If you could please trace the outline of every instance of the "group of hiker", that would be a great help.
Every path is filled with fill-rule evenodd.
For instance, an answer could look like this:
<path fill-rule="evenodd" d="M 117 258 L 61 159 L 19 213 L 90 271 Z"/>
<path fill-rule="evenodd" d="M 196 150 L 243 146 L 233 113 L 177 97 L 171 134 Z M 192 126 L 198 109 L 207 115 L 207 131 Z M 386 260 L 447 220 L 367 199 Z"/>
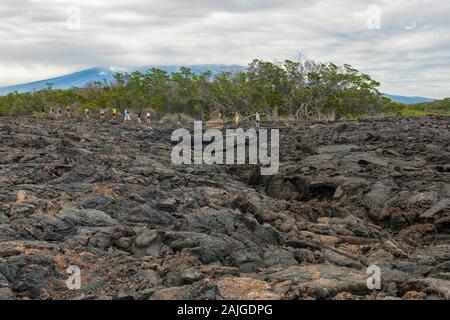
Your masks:
<path fill-rule="evenodd" d="M 49 112 L 50 116 L 63 117 L 63 111 L 62 107 L 58 107 L 55 111 L 55 106 L 51 106 Z M 131 113 L 126 109 L 124 109 L 121 114 L 124 123 L 131 122 Z M 243 120 L 239 112 L 236 112 L 233 119 L 237 128 Z M 112 121 L 117 121 L 118 117 L 118 112 L 116 108 L 111 108 L 111 117 Z M 255 123 L 257 128 L 259 128 L 261 121 L 261 116 L 257 111 L 254 115 Z M 145 114 L 147 124 L 152 124 L 152 115 L 148 110 Z M 100 120 L 106 120 L 106 114 L 107 110 L 103 109 L 99 110 Z M 92 113 L 90 109 L 86 108 L 84 112 L 86 120 L 92 118 Z M 137 123 L 142 123 L 142 112 L 138 111 L 136 114 L 136 119 Z M 206 122 L 206 115 L 204 111 L 201 111 L 199 117 L 201 122 Z M 66 108 L 66 115 L 69 119 L 71 116 L 71 109 L 68 105 Z M 218 115 L 217 123 L 224 123 L 221 112 Z M 42 111 L 42 117 L 46 112 L 45 106 L 42 106 L 41 113 Z M 178 114 L 178 118 L 180 122 L 180 120 Z M 246 119 L 248 119 L 253 116 L 251 116 Z"/>
<path fill-rule="evenodd" d="M 259 113 L 257 111 L 254 116 L 255 118 L 255 123 L 257 128 L 261 127 L 260 126 L 261 121 L 261 117 Z M 234 121 L 236 125 L 237 127 L 241 121 L 241 117 L 239 113 L 237 112 L 236 112 L 234 117 Z"/>
<path fill-rule="evenodd" d="M 55 107 L 51 106 L 48 114 L 52 117 L 54 116 L 59 117 L 63 117 L 63 112 L 61 107 L 58 107 L 55 112 Z M 123 121 L 126 122 L 131 122 L 131 113 L 125 108 L 122 113 Z M 118 118 L 118 112 L 116 108 L 111 109 L 111 119 L 116 122 Z M 106 114 L 107 110 L 103 109 L 99 110 L 100 120 L 106 120 Z M 85 118 L 89 120 L 92 116 L 92 113 L 90 109 L 86 108 L 84 111 Z M 146 122 L 151 125 L 151 113 L 147 111 L 146 114 Z M 142 123 L 142 112 L 137 112 L 136 114 L 138 123 Z M 66 109 L 66 115 L 69 119 L 71 116 L 71 110 L 69 106 Z M 44 105 L 41 110 L 43 116 L 46 112 Z"/>
<path fill-rule="evenodd" d="M 124 109 L 122 115 L 124 123 L 125 122 L 131 122 L 131 113 L 126 109 Z M 116 108 L 111 109 L 111 119 L 116 122 L 117 118 L 118 112 Z M 142 123 L 142 112 L 140 111 L 136 113 L 136 119 L 138 123 Z M 151 124 L 151 114 L 148 110 L 146 113 L 146 122 L 147 124 Z M 105 109 L 101 109 L 100 112 L 100 118 L 101 120 L 105 120 Z M 91 113 L 90 112 L 89 108 L 85 110 L 86 114 L 86 117 L 89 118 L 88 113 Z"/>
<path fill-rule="evenodd" d="M 63 112 L 61 107 L 58 107 L 56 112 L 55 113 L 55 108 L 52 106 L 51 106 L 49 111 L 49 115 L 51 116 L 55 116 L 62 117 L 62 114 Z M 67 115 L 70 117 L 70 111 L 71 113 L 70 107 L 67 107 L 66 110 Z M 46 110 L 45 111 L 45 106 L 42 106 L 41 112 L 43 116 L 45 114 Z"/>

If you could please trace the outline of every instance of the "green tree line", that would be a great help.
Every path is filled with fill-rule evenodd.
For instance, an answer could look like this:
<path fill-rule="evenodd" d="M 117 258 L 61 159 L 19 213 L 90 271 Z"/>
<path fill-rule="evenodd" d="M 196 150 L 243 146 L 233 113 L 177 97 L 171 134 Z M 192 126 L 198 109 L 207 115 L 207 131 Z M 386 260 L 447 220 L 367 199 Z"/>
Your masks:
<path fill-rule="evenodd" d="M 219 112 L 226 116 L 232 116 L 236 111 L 246 115 L 257 111 L 269 117 L 286 117 L 298 119 L 334 119 L 349 115 L 354 116 L 372 115 L 382 112 L 388 102 L 377 89 L 380 83 L 349 65 L 340 66 L 332 63 L 319 63 L 307 59 L 297 62 L 288 60 L 275 63 L 257 60 L 252 61 L 244 71 L 234 73 L 226 72 L 214 75 L 208 71 L 198 74 L 194 73 L 188 68 L 182 67 L 179 72 L 168 73 L 159 69 L 150 69 L 145 72 L 115 73 L 113 82 L 92 82 L 83 88 L 74 88 L 65 90 L 53 89 L 50 83 L 46 89 L 31 93 L 13 93 L 0 97 L 0 114 L 29 114 L 40 111 L 44 107 L 64 108 L 68 106 L 74 111 L 82 112 L 87 108 L 93 111 L 104 109 L 153 110 L 159 117 L 167 114 L 182 113 L 196 117 L 201 111 L 209 115 Z"/>

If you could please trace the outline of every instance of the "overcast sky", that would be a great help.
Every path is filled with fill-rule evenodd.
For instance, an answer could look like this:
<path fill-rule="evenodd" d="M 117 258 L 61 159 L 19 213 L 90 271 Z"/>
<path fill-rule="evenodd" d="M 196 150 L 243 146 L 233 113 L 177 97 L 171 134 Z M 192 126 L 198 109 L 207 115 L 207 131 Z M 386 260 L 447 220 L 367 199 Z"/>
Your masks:
<path fill-rule="evenodd" d="M 348 63 L 368 73 L 381 82 L 383 91 L 396 94 L 425 96 L 438 98 L 450 96 L 450 1 L 444 0 L 189 0 L 0 0 L 0 86 L 15 84 L 57 76 L 92 67 L 125 67 L 161 64 L 203 64 L 212 63 L 245 65 L 254 58 L 269 60 L 297 59 L 299 51 L 309 58 L 325 62 Z"/>

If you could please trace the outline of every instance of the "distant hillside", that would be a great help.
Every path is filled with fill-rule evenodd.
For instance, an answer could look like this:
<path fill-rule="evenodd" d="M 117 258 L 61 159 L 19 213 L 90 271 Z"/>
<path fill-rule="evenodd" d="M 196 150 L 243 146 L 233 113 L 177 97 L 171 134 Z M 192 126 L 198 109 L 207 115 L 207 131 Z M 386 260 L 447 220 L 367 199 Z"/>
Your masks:
<path fill-rule="evenodd" d="M 411 105 L 420 103 L 431 102 L 435 100 L 435 99 L 428 98 L 422 97 L 414 97 L 402 96 L 386 94 L 383 94 L 383 96 L 384 96 L 392 100 L 392 101 L 408 105 Z"/>
<path fill-rule="evenodd" d="M 406 105 L 394 105 L 390 106 L 385 110 L 387 114 L 392 114 L 400 116 L 426 116 L 433 115 L 450 116 L 450 98 L 446 98 L 441 100 L 435 100 L 431 102 L 418 103 L 414 104 Z"/>
<path fill-rule="evenodd" d="M 413 109 L 417 111 L 422 112 L 429 114 L 446 115 L 450 115 L 450 98 L 444 98 L 446 99 L 437 100 L 430 102 L 415 104 L 414 106 L 410 106 L 410 109 Z"/>
<path fill-rule="evenodd" d="M 47 83 L 53 83 L 53 89 L 68 89 L 74 87 L 82 87 L 92 81 L 97 81 L 102 82 L 105 80 L 109 82 L 113 80 L 114 71 L 109 69 L 97 68 L 92 68 L 63 76 L 29 83 L 10 86 L 0 88 L 0 95 L 5 95 L 16 91 L 20 93 L 38 91 L 47 88 Z M 200 73 L 209 69 L 214 74 L 218 74 L 222 72 L 237 72 L 244 69 L 244 67 L 236 65 L 218 65 L 213 64 L 209 65 L 193 65 L 187 66 L 195 73 Z M 168 73 L 179 71 L 181 66 L 173 65 L 158 65 L 154 66 L 151 66 L 128 70 L 130 72 L 137 70 L 140 71 L 144 71 L 153 68 L 158 68 L 170 72 Z"/>
<path fill-rule="evenodd" d="M 66 89 L 77 86 L 81 87 L 86 85 L 90 81 L 102 81 L 104 77 L 108 80 L 112 79 L 112 74 L 99 68 L 94 68 L 92 69 L 85 70 L 64 76 L 59 77 L 50 79 L 42 80 L 34 82 L 0 88 L 0 95 L 5 95 L 9 93 L 17 91 L 19 93 L 38 91 L 47 88 L 47 83 L 52 83 L 54 84 L 53 88 L 58 89 Z"/>

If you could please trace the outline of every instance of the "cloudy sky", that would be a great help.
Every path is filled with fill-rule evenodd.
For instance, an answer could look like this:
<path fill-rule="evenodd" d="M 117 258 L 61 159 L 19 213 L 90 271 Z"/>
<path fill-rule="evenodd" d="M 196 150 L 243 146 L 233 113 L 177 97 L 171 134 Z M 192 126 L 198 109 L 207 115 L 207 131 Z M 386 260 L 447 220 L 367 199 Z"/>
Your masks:
<path fill-rule="evenodd" d="M 370 74 L 383 83 L 382 90 L 393 94 L 418 95 L 438 98 L 450 95 L 450 1 L 444 0 L 152 0 L 0 0 L 0 86 L 15 84 L 57 76 L 92 67 L 127 67 L 160 64 L 199 64 L 216 63 L 245 65 L 254 58 L 270 60 L 296 59 L 300 52 L 309 58 L 325 62 L 348 63 Z"/>

